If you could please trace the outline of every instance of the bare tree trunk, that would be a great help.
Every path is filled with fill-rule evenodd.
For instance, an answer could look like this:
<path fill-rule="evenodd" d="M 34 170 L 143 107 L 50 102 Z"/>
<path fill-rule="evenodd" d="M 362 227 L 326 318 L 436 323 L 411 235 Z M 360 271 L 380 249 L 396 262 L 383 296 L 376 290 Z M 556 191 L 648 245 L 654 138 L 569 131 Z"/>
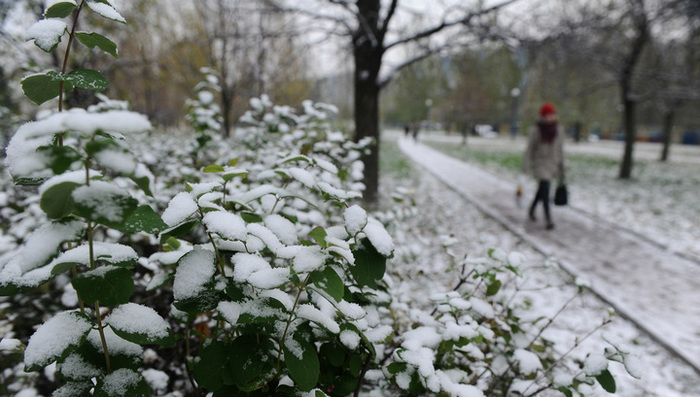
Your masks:
<path fill-rule="evenodd" d="M 374 142 L 370 147 L 371 153 L 365 156 L 363 160 L 365 166 L 364 175 L 364 183 L 366 187 L 364 194 L 364 201 L 369 204 L 377 202 L 378 196 L 379 174 L 379 143 L 380 139 L 379 100 L 381 87 L 379 81 L 379 75 L 384 49 L 383 39 L 384 35 L 379 23 L 380 0 L 360 0 L 357 4 L 362 20 L 360 27 L 353 36 L 353 48 L 355 68 L 354 75 L 354 100 L 355 142 L 367 137 L 372 138 Z"/>
<path fill-rule="evenodd" d="M 628 98 L 627 99 L 629 88 L 626 88 L 622 90 L 623 92 L 623 119 L 625 135 L 625 147 L 619 177 L 621 179 L 627 179 L 631 178 L 633 165 L 633 154 L 634 144 L 636 140 L 636 122 L 635 118 L 636 110 L 636 103 Z"/>
<path fill-rule="evenodd" d="M 673 110 L 667 110 L 664 115 L 663 124 L 663 129 L 662 133 L 663 137 L 663 146 L 660 161 L 665 162 L 668 160 L 670 147 L 673 124 L 675 113 Z"/>
<path fill-rule="evenodd" d="M 650 38 L 649 29 L 649 21 L 645 12 L 644 0 L 629 0 L 631 13 L 634 13 L 633 18 L 636 31 L 636 36 L 633 40 L 629 55 L 626 58 L 621 74 L 620 78 L 622 101 L 624 107 L 623 114 L 623 124 L 625 131 L 625 149 L 619 175 L 619 179 L 630 179 L 632 175 L 633 159 L 633 151 L 636 138 L 636 124 L 635 113 L 636 101 L 633 97 L 632 83 L 634 75 L 634 71 L 641 57 L 644 48 Z"/>

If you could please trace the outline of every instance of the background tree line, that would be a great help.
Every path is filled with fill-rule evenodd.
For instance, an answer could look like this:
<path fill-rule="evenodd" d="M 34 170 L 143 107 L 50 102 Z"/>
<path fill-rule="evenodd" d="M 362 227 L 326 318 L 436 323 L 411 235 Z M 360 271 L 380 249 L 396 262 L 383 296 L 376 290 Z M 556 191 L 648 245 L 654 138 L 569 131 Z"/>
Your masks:
<path fill-rule="evenodd" d="M 616 0 L 537 2 L 526 0 L 504 1 L 486 6 L 483 2 L 437 2 L 431 9 L 420 9 L 404 1 L 359 0 L 351 3 L 319 0 L 298 4 L 281 0 L 206 0 L 178 3 L 178 9 L 161 0 L 114 1 L 113 2 L 135 28 L 111 32 L 121 51 L 116 63 L 88 51 L 73 59 L 102 71 L 112 83 L 106 94 L 130 101 L 133 109 L 146 114 L 156 125 L 177 126 L 184 120 L 185 101 L 201 78 L 200 68 L 210 67 L 218 72 L 219 100 L 224 118 L 222 133 L 226 137 L 252 98 L 267 93 L 275 103 L 298 106 L 303 99 L 331 102 L 340 108 L 340 116 L 359 139 L 365 136 L 380 138 L 380 121 L 396 124 L 424 120 L 439 122 L 447 129 L 465 132 L 477 124 L 517 125 L 525 131 L 543 100 L 553 101 L 561 110 L 562 121 L 570 128 L 626 141 L 625 157 L 621 159 L 620 178 L 632 177 L 633 142 L 649 134 L 667 143 L 680 140 L 680 132 L 699 129 L 695 110 L 700 96 L 700 57 L 699 50 L 700 10 L 695 0 Z M 25 105 L 15 82 L 16 76 L 40 70 L 59 61 L 48 56 L 40 58 L 22 40 L 20 28 L 45 8 L 42 0 L 2 1 L 0 7 L 2 26 L 0 104 L 7 114 L 19 113 Z M 369 202 L 377 196 L 378 145 L 373 156 L 365 159 Z M 68 97 L 68 105 L 95 100 L 78 90 Z M 335 42 L 332 56 L 319 54 L 319 48 Z M 2 134 L 7 137 L 13 129 L 7 125 Z M 318 68 L 331 61 L 338 67 Z M 668 158 L 667 144 L 659 156 Z"/>

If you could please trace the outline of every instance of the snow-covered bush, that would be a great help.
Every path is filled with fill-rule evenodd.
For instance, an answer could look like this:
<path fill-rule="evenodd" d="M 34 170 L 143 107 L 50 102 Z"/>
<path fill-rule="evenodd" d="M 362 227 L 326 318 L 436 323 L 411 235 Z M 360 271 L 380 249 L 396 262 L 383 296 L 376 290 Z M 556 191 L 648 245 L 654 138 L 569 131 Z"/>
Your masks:
<path fill-rule="evenodd" d="M 186 103 L 188 110 L 185 118 L 195 131 L 195 137 L 191 151 L 191 157 L 195 162 L 195 167 L 199 168 L 202 164 L 206 164 L 218 158 L 213 156 L 212 157 L 211 152 L 216 153 L 218 148 L 222 145 L 221 133 L 223 120 L 220 108 L 216 101 L 216 93 L 220 91 L 218 80 L 213 70 L 209 68 L 202 68 L 201 72 L 204 76 L 202 81 L 197 84 L 194 89 L 194 98 L 188 99 Z M 210 156 L 203 159 L 204 155 Z"/>
<path fill-rule="evenodd" d="M 134 284 L 132 269 L 139 256 L 133 248 L 113 241 L 121 234 L 156 233 L 166 226 L 150 206 L 151 174 L 132 154 L 125 143 L 127 135 L 151 129 L 151 125 L 144 116 L 122 109 L 121 103 L 111 102 L 87 110 L 78 108 L 62 111 L 62 95 L 65 90 L 76 88 L 100 91 L 109 84 L 99 72 L 87 69 L 50 71 L 25 77 L 21 83 L 26 96 L 38 105 L 59 96 L 59 112 L 21 126 L 15 133 L 7 148 L 6 166 L 18 185 L 40 185 L 36 204 L 47 221 L 31 232 L 14 254 L 0 269 L 0 295 L 14 295 L 46 285 L 65 286 L 65 273 L 70 273 L 70 283 L 77 296 L 79 309 L 54 313 L 36 329 L 26 345 L 15 345 L 15 350 L 24 348 L 24 366 L 26 371 L 38 371 L 55 364 L 62 386 L 54 392 L 55 396 L 83 395 L 92 389 L 95 395 L 149 395 L 149 384 L 137 370 L 143 362 L 141 345 L 171 343 L 173 336 L 166 321 L 149 307 L 130 302 Z M 124 18 L 107 2 L 53 1 L 45 11 L 44 18 L 29 28 L 27 36 L 46 52 L 53 52 L 64 35 L 70 43 L 75 39 L 90 47 L 98 47 L 116 57 L 116 46 L 108 39 L 96 33 L 77 32 L 62 20 L 73 13 L 73 25 L 77 24 L 79 11 L 90 10 L 96 15 L 121 22 Z"/>
<path fill-rule="evenodd" d="M 580 384 L 596 379 L 610 391 L 615 387 L 606 366 L 609 359 L 625 360 L 625 353 L 618 349 L 582 361 L 579 371 L 562 357 L 556 357 L 541 333 L 549 320 L 526 322 L 521 315 L 528 310 L 506 287 L 518 274 L 519 257 L 494 250 L 487 259 L 456 261 L 452 269 L 460 280 L 452 290 L 432 294 L 432 307 L 406 308 L 394 288 L 406 263 L 387 264 L 397 250 L 385 225 L 417 213 L 410 205 L 398 207 L 390 214 L 370 214 L 356 203 L 363 193 L 361 158 L 370 142 L 355 143 L 330 127 L 334 107 L 305 101 L 300 111 L 274 105 L 265 96 L 253 100 L 232 143 L 220 140 L 215 152 L 201 153 L 213 162 L 200 169 L 192 159 L 191 147 L 174 143 L 171 136 L 143 134 L 152 127 L 144 116 L 128 111 L 123 102 L 106 100 L 94 107 L 61 111 L 19 127 L 7 149 L 6 166 L 17 185 L 39 186 L 38 194 L 15 188 L 4 189 L 2 218 L 10 225 L 0 229 L 0 295 L 13 295 L 12 314 L 0 305 L 0 327 L 17 319 L 17 313 L 37 309 L 41 318 L 30 336 L 4 330 L 0 351 L 10 368 L 2 374 L 9 393 L 40 384 L 39 376 L 16 379 L 18 369 L 42 372 L 55 396 L 143 396 L 151 393 L 235 395 L 344 396 L 352 394 L 481 396 L 486 395 L 533 395 L 552 388 L 572 396 Z M 30 29 L 30 37 L 46 52 L 54 51 L 62 35 L 117 56 L 113 43 L 97 33 L 69 32 L 63 18 L 85 8 L 110 19 L 124 21 L 107 1 L 83 2 L 51 1 L 43 19 Z M 108 84 L 99 72 L 83 69 L 31 75 L 23 80 L 24 93 L 37 104 L 47 101 L 74 87 L 99 90 Z M 13 355 L 6 361 L 4 352 L 23 353 L 22 363 Z M 141 160 L 156 170 L 157 181 Z"/>

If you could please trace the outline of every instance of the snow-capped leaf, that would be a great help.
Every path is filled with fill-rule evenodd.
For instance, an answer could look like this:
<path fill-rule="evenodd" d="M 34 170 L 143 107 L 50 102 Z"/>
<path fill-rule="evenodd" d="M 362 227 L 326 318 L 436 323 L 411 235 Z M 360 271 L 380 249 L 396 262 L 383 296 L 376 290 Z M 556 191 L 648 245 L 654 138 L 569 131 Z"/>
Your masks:
<path fill-rule="evenodd" d="M 75 37 L 83 44 L 91 49 L 97 47 L 101 50 L 113 56 L 114 58 L 118 58 L 118 54 L 117 45 L 109 39 L 99 34 L 95 33 L 80 32 L 76 32 Z"/>
<path fill-rule="evenodd" d="M 105 320 L 117 335 L 131 342 L 143 345 L 146 344 L 166 344 L 174 340 L 168 324 L 156 311 L 149 307 L 133 303 L 126 303 L 115 308 Z"/>
<path fill-rule="evenodd" d="M 94 397 L 146 397 L 150 396 L 150 388 L 147 382 L 139 372 L 126 368 L 119 368 L 106 376 L 104 379 L 99 379 L 94 392 Z"/>
<path fill-rule="evenodd" d="M 105 18 L 113 20 L 122 23 L 126 23 L 126 21 L 108 2 L 104 1 L 88 1 L 87 4 L 90 9 Z"/>
<path fill-rule="evenodd" d="M 54 316 L 39 327 L 29 340 L 24 356 L 24 360 L 27 371 L 36 371 L 46 366 L 62 357 L 66 357 L 71 350 L 80 345 L 92 326 L 91 322 L 87 320 L 84 316 L 76 312 L 61 312 Z"/>
<path fill-rule="evenodd" d="M 67 24 L 59 19 L 53 18 L 48 18 L 38 21 L 29 27 L 25 35 L 26 40 L 34 40 L 35 44 L 45 52 L 50 52 L 54 50 L 60 42 L 63 35 L 67 30 Z"/>
<path fill-rule="evenodd" d="M 110 265 L 100 267 L 96 269 L 82 274 L 72 279 L 71 283 L 83 301 L 88 304 L 92 304 L 97 301 L 106 306 L 112 306 L 128 302 L 134 287 L 132 272 L 128 269 L 115 266 Z"/>

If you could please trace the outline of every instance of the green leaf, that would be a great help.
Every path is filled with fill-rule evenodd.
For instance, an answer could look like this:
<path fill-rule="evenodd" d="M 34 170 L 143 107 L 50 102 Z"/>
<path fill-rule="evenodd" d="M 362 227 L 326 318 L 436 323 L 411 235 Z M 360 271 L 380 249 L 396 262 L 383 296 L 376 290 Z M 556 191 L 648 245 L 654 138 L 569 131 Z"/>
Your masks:
<path fill-rule="evenodd" d="M 233 167 L 237 165 L 239 161 L 239 158 L 234 158 L 228 162 L 228 166 Z"/>
<path fill-rule="evenodd" d="M 76 4 L 69 2 L 59 2 L 54 4 L 46 10 L 44 14 L 44 18 L 64 18 L 70 15 L 76 9 Z"/>
<path fill-rule="evenodd" d="M 157 234 L 164 230 L 168 227 L 158 214 L 148 205 L 142 205 L 137 208 L 124 220 L 122 229 L 119 230 L 129 233 L 136 233 L 141 231 L 152 234 Z"/>
<path fill-rule="evenodd" d="M 21 82 L 21 85 L 25 96 L 37 105 L 40 105 L 50 100 L 59 96 L 60 92 L 60 86 L 62 78 L 56 78 L 57 72 L 49 72 L 41 75 L 35 75 L 24 78 Z"/>
<path fill-rule="evenodd" d="M 321 272 L 313 272 L 311 275 L 311 279 L 313 283 L 327 293 L 338 302 L 340 302 L 344 295 L 344 285 L 342 280 L 338 275 L 334 269 L 327 267 Z"/>
<path fill-rule="evenodd" d="M 223 172 L 224 170 L 224 168 L 223 167 L 219 165 L 213 164 L 214 165 L 209 165 L 204 168 L 203 171 L 203 172 L 208 173 L 212 173 Z"/>
<path fill-rule="evenodd" d="M 71 214 L 74 210 L 75 206 L 72 196 L 72 192 L 82 185 L 72 182 L 62 182 L 51 187 L 42 194 L 40 201 L 40 208 L 51 218 L 61 218 Z"/>
<path fill-rule="evenodd" d="M 108 184 L 104 182 L 100 185 L 92 184 L 84 188 L 88 189 L 80 194 L 88 199 L 75 201 L 74 206 L 76 214 L 87 219 L 113 228 L 125 232 L 129 232 L 131 226 L 124 223 L 138 207 L 138 201 L 132 197 L 126 192 L 121 190 L 103 189 Z"/>
<path fill-rule="evenodd" d="M 320 372 L 320 365 L 317 353 L 314 346 L 305 340 L 299 340 L 295 339 L 301 349 L 302 358 L 298 357 L 285 346 L 284 349 L 284 357 L 290 376 L 303 391 L 311 391 L 317 384 Z"/>
<path fill-rule="evenodd" d="M 200 223 L 196 220 L 192 220 L 187 222 L 174 226 L 162 232 L 160 238 L 161 244 L 164 244 L 168 238 L 173 237 L 178 237 L 187 234 L 192 230 Z"/>
<path fill-rule="evenodd" d="M 327 236 L 327 232 L 322 227 L 318 226 L 309 232 L 309 237 L 313 238 L 321 247 L 326 248 L 327 246 L 326 238 Z"/>
<path fill-rule="evenodd" d="M 261 223 L 263 222 L 263 218 L 259 215 L 254 213 L 248 212 L 241 212 L 240 214 L 243 219 L 246 223 Z"/>
<path fill-rule="evenodd" d="M 382 278 L 386 269 L 386 258 L 377 251 L 368 239 L 363 239 L 361 247 L 353 252 L 355 260 L 355 265 L 350 267 L 350 272 L 358 283 L 362 286 L 367 286 L 374 289 L 377 286 L 376 281 Z"/>
<path fill-rule="evenodd" d="M 105 52 L 111 55 L 115 58 L 118 58 L 117 45 L 113 42 L 107 38 L 97 33 L 78 32 L 74 35 L 81 43 L 88 47 L 92 49 L 96 47 Z"/>
<path fill-rule="evenodd" d="M 496 294 L 500 289 L 502 284 L 500 280 L 496 279 L 492 282 L 493 283 L 488 284 L 486 292 L 487 296 L 492 296 Z"/>
<path fill-rule="evenodd" d="M 274 348 L 267 338 L 263 335 L 251 334 L 238 337 L 230 344 L 229 351 L 229 360 L 224 371 L 228 376 L 224 376 L 224 383 L 234 383 L 241 389 L 245 391 L 252 391 L 258 388 L 262 385 L 266 367 L 271 367 L 269 364 L 269 354 Z"/>
<path fill-rule="evenodd" d="M 394 362 L 390 364 L 389 365 L 387 369 L 390 374 L 396 374 L 402 372 L 404 372 L 407 368 L 407 364 L 403 362 Z"/>
<path fill-rule="evenodd" d="M 153 198 L 153 194 L 150 188 L 151 182 L 150 178 L 148 176 L 144 176 L 138 177 L 135 175 L 129 175 L 129 177 L 138 187 L 142 189 L 143 192 L 147 195 Z"/>
<path fill-rule="evenodd" d="M 562 392 L 566 397 L 573 397 L 573 394 L 571 390 L 565 387 L 560 387 L 555 390 Z"/>
<path fill-rule="evenodd" d="M 99 268 L 95 271 L 87 272 L 72 279 L 71 283 L 83 301 L 88 304 L 92 304 L 97 301 L 106 306 L 113 306 L 128 302 L 134 287 L 134 283 L 132 277 L 132 273 L 129 269 L 111 266 L 106 266 L 107 270 L 105 271 Z"/>
<path fill-rule="evenodd" d="M 76 87 L 88 90 L 97 91 L 102 91 L 110 85 L 109 81 L 98 71 L 89 69 L 76 69 L 65 75 L 65 81 Z"/>
<path fill-rule="evenodd" d="M 616 384 L 614 378 L 610 372 L 606 369 L 598 375 L 596 377 L 597 380 L 603 388 L 605 390 L 610 393 L 616 393 Z"/>
<path fill-rule="evenodd" d="M 82 159 L 80 154 L 73 147 L 65 146 L 50 145 L 37 148 L 37 153 L 43 153 L 49 160 L 48 166 L 49 166 L 54 174 L 62 174 L 71 168 L 72 164 Z"/>
<path fill-rule="evenodd" d="M 126 396 L 133 397 L 146 397 L 150 396 L 150 388 L 148 384 L 141 374 L 133 370 L 124 368 L 119 368 L 99 381 L 95 387 L 94 397 L 122 397 Z"/>
<path fill-rule="evenodd" d="M 342 367 L 345 361 L 345 352 L 344 348 L 337 343 L 333 341 L 322 345 L 319 352 L 321 356 L 325 358 L 330 365 L 338 368 Z"/>
<path fill-rule="evenodd" d="M 228 360 L 228 350 L 223 342 L 217 341 L 212 341 L 209 345 L 200 350 L 199 356 L 200 360 L 195 364 L 193 374 L 197 383 L 209 391 L 217 391 L 223 387 L 222 369 Z"/>

